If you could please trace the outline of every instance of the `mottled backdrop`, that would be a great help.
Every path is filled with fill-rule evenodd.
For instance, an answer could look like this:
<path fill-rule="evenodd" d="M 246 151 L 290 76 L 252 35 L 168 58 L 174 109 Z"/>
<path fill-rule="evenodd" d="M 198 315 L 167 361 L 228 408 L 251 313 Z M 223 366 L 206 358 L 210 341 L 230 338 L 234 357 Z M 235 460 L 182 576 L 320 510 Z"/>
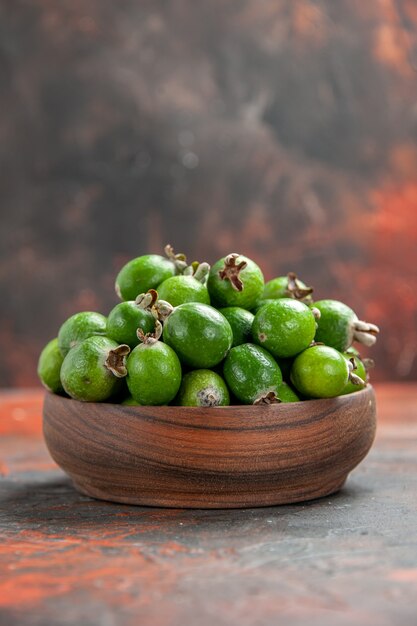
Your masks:
<path fill-rule="evenodd" d="M 0 0 L 0 149 L 1 153 L 0 386 L 35 384 L 37 355 L 44 342 L 54 336 L 60 323 L 74 311 L 94 309 L 106 312 L 114 305 L 113 277 L 125 261 L 144 252 L 160 250 L 167 241 L 193 258 L 212 260 L 233 250 L 254 257 L 264 268 L 267 279 L 293 269 L 316 288 L 316 295 L 346 299 L 364 319 L 378 323 L 383 331 L 376 351 L 376 379 L 416 379 L 417 367 L 417 3 L 413 0 L 242 0 L 148 1 L 74 0 Z"/>

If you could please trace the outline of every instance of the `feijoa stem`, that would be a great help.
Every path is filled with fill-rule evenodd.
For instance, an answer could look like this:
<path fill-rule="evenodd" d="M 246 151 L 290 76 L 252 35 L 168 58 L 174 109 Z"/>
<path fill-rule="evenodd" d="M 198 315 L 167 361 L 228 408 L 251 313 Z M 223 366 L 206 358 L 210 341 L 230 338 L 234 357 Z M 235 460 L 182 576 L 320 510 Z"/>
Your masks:
<path fill-rule="evenodd" d="M 289 297 L 299 300 L 304 300 L 313 293 L 314 289 L 311 287 L 302 287 L 299 282 L 297 276 L 294 272 L 289 272 L 287 275 L 288 281 L 288 285 L 286 291 Z"/>
<path fill-rule="evenodd" d="M 151 289 L 145 293 L 139 294 L 135 300 L 135 304 L 141 309 L 146 310 L 153 312 L 153 309 L 158 299 L 158 295 L 157 290 Z"/>
<path fill-rule="evenodd" d="M 236 265 L 237 258 L 240 256 L 236 252 L 228 255 L 225 259 L 224 263 L 224 267 L 218 272 L 219 277 L 223 280 L 229 280 L 233 288 L 237 291 L 242 292 L 244 285 L 240 277 L 240 273 L 247 265 L 247 261 L 242 261 Z"/>
<path fill-rule="evenodd" d="M 155 327 L 153 332 L 145 334 L 142 328 L 138 328 L 136 332 L 137 336 L 142 343 L 146 345 L 151 345 L 157 342 L 160 338 L 162 334 L 163 326 L 159 320 L 155 320 Z"/>
<path fill-rule="evenodd" d="M 314 307 L 311 307 L 311 312 L 312 312 L 315 319 L 317 322 L 321 317 L 321 312 L 318 308 Z"/>
<path fill-rule="evenodd" d="M 253 405 L 267 405 L 279 403 L 283 402 L 279 399 L 279 398 L 274 391 L 270 391 L 265 394 L 263 394 L 256 399 L 253 403 Z"/>
<path fill-rule="evenodd" d="M 105 361 L 105 367 L 110 370 L 112 374 L 118 378 L 121 378 L 127 376 L 126 361 L 126 357 L 130 352 L 130 347 L 125 344 L 120 344 L 116 349 L 110 350 L 107 357 Z"/>
<path fill-rule="evenodd" d="M 376 325 L 361 320 L 357 320 L 353 322 L 353 340 L 363 344 L 369 347 L 373 346 L 376 342 L 379 329 Z"/>
<path fill-rule="evenodd" d="M 182 253 L 176 254 L 171 244 L 167 244 L 164 249 L 165 254 L 174 264 L 178 272 L 182 274 L 187 267 L 187 262 L 186 255 Z"/>
<path fill-rule="evenodd" d="M 173 312 L 174 308 L 170 303 L 164 300 L 158 300 L 155 305 L 154 309 L 155 309 L 157 319 L 161 322 L 164 322 L 171 313 Z"/>
<path fill-rule="evenodd" d="M 355 357 L 351 357 L 348 362 L 349 370 L 349 382 L 350 382 L 355 385 L 366 385 L 366 381 L 365 381 L 353 372 L 357 369 L 357 367 L 354 358 Z"/>

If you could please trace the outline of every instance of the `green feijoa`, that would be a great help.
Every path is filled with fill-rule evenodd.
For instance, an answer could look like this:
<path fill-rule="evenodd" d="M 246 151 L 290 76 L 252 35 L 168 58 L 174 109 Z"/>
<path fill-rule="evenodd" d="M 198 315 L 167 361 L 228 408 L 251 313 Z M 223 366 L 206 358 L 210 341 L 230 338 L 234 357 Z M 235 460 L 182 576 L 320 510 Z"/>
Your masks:
<path fill-rule="evenodd" d="M 225 360 L 223 369 L 224 377 L 228 386 L 236 398 L 244 404 L 249 404 L 260 403 L 272 395 L 277 395 L 279 386 L 282 382 L 282 377 L 280 369 L 275 360 L 269 352 L 262 347 L 249 343 L 232 348 Z"/>
<path fill-rule="evenodd" d="M 354 378 L 355 382 L 354 383 L 350 378 L 345 387 L 341 392 L 340 395 L 344 395 L 352 393 L 366 387 L 367 373 L 365 365 L 359 357 L 355 355 L 349 351 L 341 354 L 350 362 L 353 363 L 353 373 L 359 378 Z M 360 379 L 364 382 L 360 383 L 359 379 Z"/>
<path fill-rule="evenodd" d="M 179 357 L 181 362 L 194 368 L 203 369 L 212 368 L 223 360 L 230 349 L 233 339 L 233 334 L 229 322 L 221 313 L 211 306 L 200 303 L 190 302 L 175 307 L 164 322 L 163 338 L 164 342 L 173 348 Z"/>
<path fill-rule="evenodd" d="M 115 341 L 126 344 L 133 348 L 139 343 L 139 339 L 137 335 L 137 330 L 140 329 L 146 334 L 154 331 L 155 319 L 150 310 L 140 308 L 135 301 L 125 301 L 116 305 L 109 314 L 107 321 L 107 336 Z"/>
<path fill-rule="evenodd" d="M 245 343 L 251 342 L 252 338 L 251 331 L 254 318 L 254 315 L 249 311 L 240 307 L 227 307 L 218 309 L 228 321 L 232 329 L 233 335 L 233 340 L 232 347 Z"/>
<path fill-rule="evenodd" d="M 211 268 L 208 281 L 208 289 L 213 303 L 220 307 L 224 307 L 237 306 L 249 310 L 253 308 L 261 296 L 264 286 L 264 278 L 261 270 L 255 262 L 245 256 L 233 253 L 217 261 Z"/>
<path fill-rule="evenodd" d="M 63 360 L 63 357 L 58 345 L 58 340 L 56 337 L 46 344 L 41 353 L 38 361 L 37 372 L 42 384 L 50 391 L 59 394 L 64 390 L 60 379 L 60 372 Z"/>
<path fill-rule="evenodd" d="M 306 349 L 295 358 L 291 372 L 291 381 L 294 386 L 302 395 L 312 398 L 328 398 L 340 395 L 348 383 L 350 372 L 348 361 L 344 358 L 342 354 L 333 348 L 323 345 L 316 345 Z"/>
<path fill-rule="evenodd" d="M 170 260 L 160 255 L 151 254 L 141 256 L 131 260 L 121 269 L 116 279 L 115 287 L 117 295 L 123 300 L 132 301 L 140 294 L 146 292 L 150 289 L 154 289 L 162 282 L 176 273 L 175 266 Z"/>
<path fill-rule="evenodd" d="M 285 358 L 295 356 L 310 345 L 314 338 L 316 330 L 316 321 L 311 309 L 303 303 L 294 299 L 282 298 L 264 305 L 257 313 L 253 322 L 252 333 L 254 341 L 269 351 L 274 357 Z"/>
<path fill-rule="evenodd" d="M 263 291 L 262 298 L 265 299 L 293 298 L 307 302 L 311 302 L 311 294 L 314 290 L 310 287 L 307 287 L 303 281 L 299 280 L 294 272 L 290 272 L 285 276 L 276 277 L 266 283 Z"/>
<path fill-rule="evenodd" d="M 371 347 L 376 341 L 377 335 L 379 331 L 378 327 L 372 324 L 359 320 L 356 314 L 350 307 L 339 301 L 327 299 L 319 301 L 314 303 L 314 308 L 320 310 L 320 317 L 317 321 L 318 325 L 315 340 L 321 342 L 342 352 L 346 351 L 351 345 L 353 340 Z"/>
<path fill-rule="evenodd" d="M 164 250 L 167 258 L 160 255 L 150 254 L 141 256 L 131 260 L 125 265 L 121 269 L 116 279 L 115 288 L 117 295 L 123 300 L 135 300 L 138 295 L 146 292 L 151 289 L 155 289 L 159 285 L 168 278 L 182 272 L 187 266 L 186 259 L 183 254 L 175 254 L 171 246 L 167 245 Z"/>
<path fill-rule="evenodd" d="M 92 336 L 106 336 L 107 320 L 105 316 L 96 312 L 81 312 L 73 315 L 64 322 L 60 328 L 58 334 L 58 345 L 62 355 L 65 356 L 73 348 L 86 339 Z"/>
<path fill-rule="evenodd" d="M 230 399 L 229 392 L 225 383 L 221 376 L 211 370 L 203 369 L 188 372 L 183 378 L 179 392 L 175 404 L 182 406 L 194 406 L 203 407 L 226 406 L 230 405 Z"/>
<path fill-rule="evenodd" d="M 80 343 L 70 350 L 64 359 L 61 369 L 61 381 L 66 393 L 76 400 L 98 402 L 106 400 L 120 391 L 122 379 L 126 374 L 126 357 L 131 349 L 126 345 L 119 345 L 108 337 L 92 336 Z"/>
<path fill-rule="evenodd" d="M 291 386 L 284 382 L 283 382 L 278 386 L 277 396 L 280 401 L 284 403 L 292 402 L 296 402 L 301 401 L 299 397 Z"/>
<path fill-rule="evenodd" d="M 156 339 L 150 337 L 133 349 L 127 360 L 127 385 L 131 395 L 140 405 L 165 405 L 172 401 L 179 390 L 182 374 L 180 361 L 172 348 Z"/>
<path fill-rule="evenodd" d="M 171 277 L 162 282 L 157 288 L 159 298 L 168 302 L 175 307 L 187 302 L 198 302 L 210 305 L 210 297 L 207 288 L 207 286 L 192 276 L 188 275 L 180 275 Z"/>

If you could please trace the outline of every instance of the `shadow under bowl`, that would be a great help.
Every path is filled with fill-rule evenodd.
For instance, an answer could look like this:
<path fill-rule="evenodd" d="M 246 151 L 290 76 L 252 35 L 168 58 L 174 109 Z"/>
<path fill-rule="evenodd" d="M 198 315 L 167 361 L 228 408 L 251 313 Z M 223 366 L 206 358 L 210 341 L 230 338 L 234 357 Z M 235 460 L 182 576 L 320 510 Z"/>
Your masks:
<path fill-rule="evenodd" d="M 376 425 L 375 395 L 371 385 L 363 390 L 337 398 L 259 406 L 239 406 L 204 408 L 159 406 L 128 406 L 106 403 L 85 403 L 47 393 L 44 405 L 44 438 L 53 459 L 72 479 L 76 488 L 84 494 L 99 499 L 130 504 L 184 508 L 237 508 L 295 503 L 329 495 L 341 488 L 351 470 L 365 457 L 374 440 Z"/>

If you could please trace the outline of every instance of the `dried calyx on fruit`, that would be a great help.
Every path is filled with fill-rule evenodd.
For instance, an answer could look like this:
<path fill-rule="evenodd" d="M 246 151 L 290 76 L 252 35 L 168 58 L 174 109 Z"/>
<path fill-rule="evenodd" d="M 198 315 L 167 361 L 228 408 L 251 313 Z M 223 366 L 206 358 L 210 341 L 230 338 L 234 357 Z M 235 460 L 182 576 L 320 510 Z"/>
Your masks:
<path fill-rule="evenodd" d="M 244 284 L 240 277 L 240 272 L 247 267 L 248 263 L 244 260 L 237 263 L 237 259 L 239 258 L 239 254 L 233 253 L 224 258 L 224 265 L 222 269 L 218 271 L 219 277 L 223 280 L 229 280 L 232 287 L 237 291 L 242 291 L 244 287 Z"/>
<path fill-rule="evenodd" d="M 342 352 L 349 348 L 354 341 L 361 343 L 369 347 L 375 344 L 379 330 L 376 325 L 360 320 L 352 309 L 343 303 L 335 300 L 328 299 L 315 302 L 313 307 L 319 310 L 321 314 L 320 318 L 316 320 L 318 325 L 315 340 L 326 344 Z"/>
<path fill-rule="evenodd" d="M 253 403 L 253 405 L 260 405 L 265 404 L 267 405 L 281 403 L 282 401 L 277 395 L 274 391 L 270 391 L 265 394 L 262 395 L 256 399 Z"/>
<path fill-rule="evenodd" d="M 209 294 L 216 306 L 224 307 L 237 306 L 250 310 L 254 307 L 261 296 L 264 288 L 264 279 L 262 271 L 256 263 L 247 257 L 236 253 L 232 253 L 218 260 L 211 268 L 208 281 L 208 286 Z"/>
<path fill-rule="evenodd" d="M 91 336 L 71 349 L 64 359 L 61 369 L 61 379 L 64 390 L 73 398 L 82 401 L 93 401 L 97 402 L 106 400 L 117 393 L 120 389 L 121 378 L 127 376 L 126 358 L 130 351 L 129 346 L 125 345 L 118 346 L 116 342 L 106 337 L 98 336 Z"/>
<path fill-rule="evenodd" d="M 297 275 L 293 272 L 289 272 L 287 275 L 288 284 L 286 290 L 287 297 L 291 297 L 300 300 L 306 300 L 313 292 L 313 288 L 305 286 L 303 282 L 298 280 Z"/>
<path fill-rule="evenodd" d="M 148 332 L 146 333 L 140 328 L 137 329 L 137 335 L 140 342 L 146 345 L 151 345 L 155 343 L 160 339 L 162 335 L 163 327 L 159 320 L 155 320 L 155 327 L 153 332 Z"/>
<path fill-rule="evenodd" d="M 179 273 L 182 273 L 187 267 L 187 259 L 185 253 L 175 253 L 173 246 L 171 244 L 167 244 L 164 248 L 164 252 L 167 257 L 174 265 Z"/>
<path fill-rule="evenodd" d="M 300 280 L 294 272 L 290 272 L 285 276 L 280 276 L 273 279 L 266 283 L 264 289 L 262 296 L 262 300 L 273 299 L 277 299 L 285 297 L 300 300 L 307 303 L 312 303 L 312 298 L 313 288 L 307 286 L 304 282 Z"/>

